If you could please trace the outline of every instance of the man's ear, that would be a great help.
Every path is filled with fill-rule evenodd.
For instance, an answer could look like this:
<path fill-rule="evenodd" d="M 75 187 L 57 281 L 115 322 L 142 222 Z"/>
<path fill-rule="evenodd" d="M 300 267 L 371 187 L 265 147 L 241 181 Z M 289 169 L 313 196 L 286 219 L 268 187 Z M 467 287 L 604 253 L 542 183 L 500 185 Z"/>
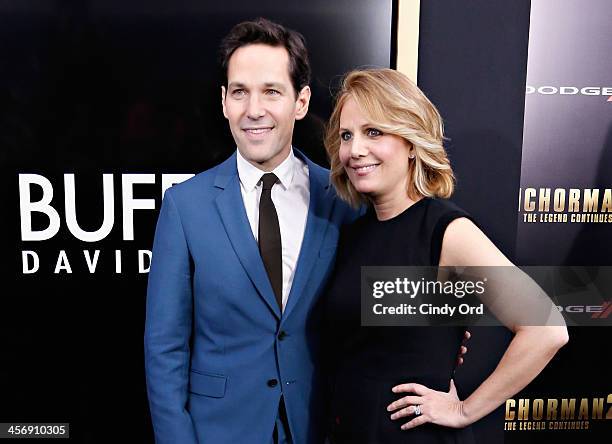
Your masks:
<path fill-rule="evenodd" d="M 311 94 L 310 86 L 305 86 L 299 93 L 297 98 L 296 105 L 296 120 L 300 120 L 304 118 L 308 111 Z"/>
<path fill-rule="evenodd" d="M 227 115 L 225 101 L 226 95 L 226 91 L 225 86 L 221 86 L 221 92 L 222 98 L 221 96 L 222 102 L 222 108 L 223 114 L 226 119 L 228 118 Z"/>

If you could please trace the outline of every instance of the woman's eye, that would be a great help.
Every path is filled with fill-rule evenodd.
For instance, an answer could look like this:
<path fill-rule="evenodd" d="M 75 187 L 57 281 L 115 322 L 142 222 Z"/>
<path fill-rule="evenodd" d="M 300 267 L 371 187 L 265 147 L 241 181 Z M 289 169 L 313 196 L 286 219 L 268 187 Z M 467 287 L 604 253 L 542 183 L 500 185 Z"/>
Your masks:
<path fill-rule="evenodd" d="M 367 136 L 372 137 L 377 137 L 382 135 L 383 134 L 380 130 L 373 128 L 369 128 L 366 132 Z"/>
<path fill-rule="evenodd" d="M 340 136 L 342 140 L 346 142 L 346 141 L 350 140 L 351 136 L 351 134 L 347 131 L 343 132 L 342 132 Z"/>

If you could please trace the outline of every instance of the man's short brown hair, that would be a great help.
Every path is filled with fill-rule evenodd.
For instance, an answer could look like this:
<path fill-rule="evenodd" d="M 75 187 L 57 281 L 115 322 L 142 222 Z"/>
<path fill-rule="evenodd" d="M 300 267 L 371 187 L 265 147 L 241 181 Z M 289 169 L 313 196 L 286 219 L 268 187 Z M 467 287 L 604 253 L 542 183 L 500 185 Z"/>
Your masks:
<path fill-rule="evenodd" d="M 289 73 L 296 96 L 306 86 L 310 83 L 311 70 L 304 38 L 299 32 L 286 28 L 281 25 L 264 18 L 259 18 L 252 21 L 247 21 L 236 24 L 223 39 L 220 46 L 220 60 L 224 84 L 227 86 L 227 72 L 229 61 L 232 55 L 238 48 L 252 44 L 264 44 L 276 47 L 284 47 L 289 55 Z"/>

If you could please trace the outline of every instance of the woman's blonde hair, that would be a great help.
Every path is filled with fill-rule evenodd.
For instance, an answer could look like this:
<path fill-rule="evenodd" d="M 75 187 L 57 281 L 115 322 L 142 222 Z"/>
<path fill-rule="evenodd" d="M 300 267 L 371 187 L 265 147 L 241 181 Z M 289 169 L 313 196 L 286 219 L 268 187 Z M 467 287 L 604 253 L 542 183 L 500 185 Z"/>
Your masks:
<path fill-rule="evenodd" d="M 348 99 L 352 98 L 375 127 L 384 133 L 397 135 L 405 140 L 413 149 L 414 158 L 409 163 L 408 171 L 409 177 L 407 193 L 412 198 L 423 196 L 449 198 L 453 191 L 455 178 L 447 154 L 443 146 L 443 126 L 441 116 L 435 107 L 418 87 L 404 75 L 397 71 L 389 69 L 354 70 L 344 77 L 340 90 L 337 95 L 334 109 L 326 129 L 325 146 L 331 163 L 331 180 L 339 196 L 355 207 L 370 202 L 368 198 L 356 190 L 350 182 L 338 155 L 341 142 L 339 131 L 341 110 Z"/>

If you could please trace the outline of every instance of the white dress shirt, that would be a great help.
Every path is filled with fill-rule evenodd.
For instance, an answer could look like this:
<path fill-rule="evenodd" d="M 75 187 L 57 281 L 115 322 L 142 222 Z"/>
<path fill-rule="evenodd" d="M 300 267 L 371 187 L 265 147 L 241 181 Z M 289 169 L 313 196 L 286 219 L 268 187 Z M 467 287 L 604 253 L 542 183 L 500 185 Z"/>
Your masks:
<path fill-rule="evenodd" d="M 282 247 L 282 309 L 285 309 L 293 280 L 296 266 L 302 244 L 308 211 L 310 193 L 309 188 L 309 174 L 307 165 L 303 161 L 296 157 L 291 149 L 289 156 L 272 171 L 280 180 L 272 187 L 271 196 L 278 216 Z M 241 186 L 241 193 L 254 238 L 258 242 L 259 203 L 262 190 L 261 178 L 265 172 L 259 169 L 247 161 L 237 149 L 237 168 Z"/>

